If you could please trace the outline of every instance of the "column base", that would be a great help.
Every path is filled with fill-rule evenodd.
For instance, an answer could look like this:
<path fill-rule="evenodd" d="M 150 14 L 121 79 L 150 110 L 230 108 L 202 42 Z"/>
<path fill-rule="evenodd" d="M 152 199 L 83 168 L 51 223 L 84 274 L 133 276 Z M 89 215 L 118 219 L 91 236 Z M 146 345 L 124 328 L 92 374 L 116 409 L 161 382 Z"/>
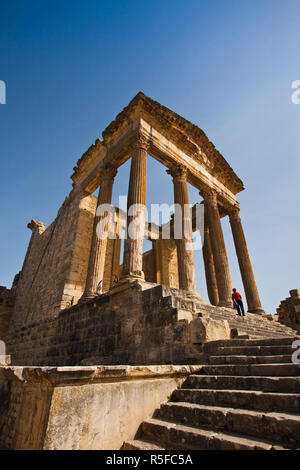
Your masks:
<path fill-rule="evenodd" d="M 249 313 L 260 315 L 264 315 L 265 313 L 265 311 L 261 308 L 256 308 L 258 309 L 254 309 L 248 310 L 248 314 Z"/>
<path fill-rule="evenodd" d="M 86 293 L 88 294 L 83 294 L 78 301 L 78 303 L 83 303 L 90 300 L 100 296 L 101 294 L 102 296 L 102 293 L 96 294 L 90 293 Z"/>
<path fill-rule="evenodd" d="M 204 302 L 204 301 L 198 293 L 197 291 L 190 291 L 184 290 L 184 293 L 185 291 L 190 299 L 191 297 L 191 299 L 201 303 L 204 304 L 206 304 L 206 302 Z"/>
<path fill-rule="evenodd" d="M 140 280 L 145 280 L 145 276 L 143 271 L 138 271 L 136 272 L 132 272 L 126 273 L 121 275 L 120 280 L 120 281 L 124 279 L 131 280 L 129 279 Z"/>
<path fill-rule="evenodd" d="M 234 310 L 232 303 L 232 301 L 220 301 L 217 306 L 218 307 L 222 307 L 229 308 L 233 310 Z"/>
<path fill-rule="evenodd" d="M 149 283 L 148 283 L 143 279 L 145 278 L 138 277 L 140 278 L 134 277 L 123 277 L 115 284 L 109 289 L 108 293 L 110 296 L 115 294 L 129 289 L 134 285 L 139 285 L 142 291 L 145 288 L 149 288 Z"/>

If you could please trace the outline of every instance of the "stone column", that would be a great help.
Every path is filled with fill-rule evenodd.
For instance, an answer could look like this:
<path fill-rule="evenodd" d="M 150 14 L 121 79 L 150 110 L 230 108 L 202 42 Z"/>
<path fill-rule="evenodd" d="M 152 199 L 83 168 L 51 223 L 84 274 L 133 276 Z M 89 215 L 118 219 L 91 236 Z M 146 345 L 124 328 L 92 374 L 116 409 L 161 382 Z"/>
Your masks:
<path fill-rule="evenodd" d="M 156 283 L 158 284 L 162 284 L 161 256 L 160 243 L 161 240 L 155 239 L 157 240 L 153 240 L 152 244 L 155 263 L 156 279 Z"/>
<path fill-rule="evenodd" d="M 107 237 L 104 237 L 104 233 L 109 229 L 108 225 L 102 227 L 102 232 L 100 233 L 98 224 L 108 215 L 106 211 L 102 216 L 95 215 L 92 238 L 91 248 L 89 258 L 87 277 L 85 290 L 82 299 L 86 299 L 91 298 L 101 293 L 101 286 L 97 289 L 98 285 L 103 279 L 107 241 Z M 101 170 L 100 181 L 100 186 L 97 203 L 97 208 L 103 204 L 110 204 L 111 202 L 113 183 L 117 170 L 113 167 L 106 167 Z"/>
<path fill-rule="evenodd" d="M 148 142 L 140 135 L 134 145 L 131 163 L 130 178 L 128 191 L 127 210 L 127 237 L 124 244 L 124 256 L 123 263 L 122 278 L 144 279 L 144 274 L 142 270 L 143 245 L 145 225 L 147 169 L 147 158 Z M 131 211 L 135 205 L 135 208 L 133 216 Z"/>
<path fill-rule="evenodd" d="M 176 237 L 176 225 L 181 218 L 181 229 L 182 234 L 181 238 L 175 239 L 177 249 L 178 263 L 179 285 L 180 289 L 196 293 L 195 269 L 194 264 L 193 242 L 192 237 L 192 228 L 191 211 L 189 207 L 189 203 L 187 183 L 187 170 L 183 167 L 176 167 L 167 171 L 173 177 L 174 191 L 175 212 L 174 221 L 174 236 Z"/>
<path fill-rule="evenodd" d="M 239 208 L 235 206 L 229 210 L 229 218 L 233 236 L 236 251 L 241 274 L 248 306 L 248 311 L 252 313 L 262 313 L 264 312 L 262 308 L 261 303 L 256 284 L 248 250 L 242 225 L 239 213 Z"/>
<path fill-rule="evenodd" d="M 219 303 L 219 298 L 217 281 L 216 276 L 215 267 L 212 249 L 211 243 L 210 230 L 208 221 L 208 217 L 206 213 L 206 207 L 204 214 L 205 215 L 204 222 L 204 233 L 203 256 L 207 287 L 208 296 L 211 304 L 217 306 Z"/>
<path fill-rule="evenodd" d="M 218 287 L 219 301 L 218 306 L 220 306 L 232 308 L 232 286 L 227 255 L 226 250 L 223 233 L 218 207 L 217 194 L 215 190 L 211 189 L 209 190 L 201 191 L 200 193 L 204 199 L 204 203 L 206 206 L 206 211 L 205 213 L 208 220 L 212 250 L 215 268 L 216 278 Z"/>
<path fill-rule="evenodd" d="M 120 260 L 121 244 L 121 240 L 119 234 L 120 232 L 119 227 L 120 221 L 118 216 L 117 222 L 116 233 L 116 239 L 114 240 L 113 253 L 112 263 L 111 282 L 111 286 L 115 284 L 118 280 L 120 275 Z"/>

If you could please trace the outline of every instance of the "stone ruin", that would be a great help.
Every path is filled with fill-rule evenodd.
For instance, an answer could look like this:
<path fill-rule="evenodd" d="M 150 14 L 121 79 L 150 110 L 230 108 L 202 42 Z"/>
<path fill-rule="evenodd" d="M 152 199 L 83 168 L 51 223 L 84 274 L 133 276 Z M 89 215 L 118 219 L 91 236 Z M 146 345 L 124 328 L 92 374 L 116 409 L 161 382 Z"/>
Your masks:
<path fill-rule="evenodd" d="M 286 325 L 295 330 L 300 334 L 300 289 L 294 289 L 290 291 L 290 296 L 281 302 L 277 310 L 278 320 L 281 323 Z"/>
<path fill-rule="evenodd" d="M 197 373 L 210 361 L 208 351 L 220 354 L 215 345 L 253 347 L 256 354 L 261 340 L 265 347 L 290 344 L 297 334 L 295 321 L 289 321 L 284 325 L 265 314 L 259 296 L 241 221 L 237 194 L 244 189 L 242 182 L 201 129 L 139 92 L 130 103 L 103 132 L 103 140 L 98 139 L 77 162 L 72 176 L 73 188 L 58 212 L 56 219 L 46 228 L 44 223 L 32 219 L 28 226 L 32 233 L 22 269 L 15 282 L 12 291 L 3 291 L 5 298 L 9 299 L 0 311 L 0 338 L 5 341 L 12 366 L 0 368 L 0 393 L 3 405 L 0 415 L 0 448 L 48 449 L 67 448 L 99 449 L 136 448 L 132 440 L 144 418 L 151 416 L 160 403 L 191 375 Z M 169 223 L 171 239 L 162 238 L 163 227 L 148 224 L 142 209 L 138 214 L 140 231 L 138 237 L 132 238 L 127 230 L 135 216 L 116 208 L 113 237 L 98 236 L 113 229 L 107 211 L 98 215 L 97 207 L 111 204 L 114 179 L 119 167 L 130 158 L 131 164 L 128 192 L 128 209 L 134 204 L 146 207 L 147 155 L 161 162 L 173 179 L 175 206 L 183 209 L 189 202 L 187 182 L 197 188 L 201 197 L 192 210 L 179 212 L 181 228 L 187 224 L 190 230 L 178 239 L 173 235 L 177 211 Z M 238 317 L 232 306 L 232 285 L 221 220 L 228 217 L 230 224 L 248 307 L 245 319 Z M 204 208 L 203 255 L 209 304 L 205 303 L 196 289 L 192 231 L 201 230 L 196 217 L 199 207 Z M 64 410 L 70 408 L 78 411 L 71 426 Z M 105 416 L 115 406 L 115 423 L 107 422 Z M 123 260 L 120 259 L 122 230 L 126 231 Z M 143 254 L 143 238 L 151 241 L 152 249 Z M 96 423 L 91 417 L 91 407 L 98 407 Z M 278 310 L 282 317 L 286 309 L 286 304 Z M 180 445 L 168 442 L 169 449 Z M 121 432 L 117 425 L 127 423 Z M 98 198 L 92 195 L 99 186 Z M 103 404 L 101 397 L 111 397 Z M 294 446 L 292 439 L 285 445 Z"/>

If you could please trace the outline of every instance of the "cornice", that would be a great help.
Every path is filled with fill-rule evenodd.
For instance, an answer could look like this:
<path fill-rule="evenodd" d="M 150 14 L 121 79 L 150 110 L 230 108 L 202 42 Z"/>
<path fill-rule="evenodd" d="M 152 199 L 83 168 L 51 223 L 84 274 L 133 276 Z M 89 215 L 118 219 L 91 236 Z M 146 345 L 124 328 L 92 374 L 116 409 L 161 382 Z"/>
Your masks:
<path fill-rule="evenodd" d="M 193 373 L 198 373 L 202 366 L 192 366 L 157 365 L 141 366 L 90 366 L 58 367 L 38 367 L 6 366 L 0 367 L 0 379 L 3 380 L 20 382 L 26 385 L 37 384 L 49 386 L 83 385 L 88 384 L 117 382 L 142 380 L 158 378 L 156 379 L 166 378 L 185 377 Z"/>
<path fill-rule="evenodd" d="M 99 160 L 99 153 L 112 145 L 122 134 L 124 130 L 133 124 L 134 120 L 140 117 L 146 120 L 151 120 L 151 124 L 157 124 L 159 130 L 172 139 L 180 148 L 185 150 L 196 161 L 202 164 L 222 183 L 235 194 L 236 194 L 244 189 L 243 183 L 236 174 L 225 159 L 208 138 L 202 129 L 187 120 L 164 106 L 148 97 L 144 93 L 139 92 L 105 129 L 102 134 L 103 140 L 97 139 L 93 145 L 86 151 L 78 161 L 72 176 L 73 186 L 77 184 L 83 177 Z"/>
<path fill-rule="evenodd" d="M 105 145 L 101 139 L 96 139 L 95 143 L 90 146 L 83 154 L 78 160 L 76 165 L 73 169 L 74 171 L 71 177 L 73 181 L 73 188 L 86 172 L 96 164 L 99 159 L 99 154 L 105 151 Z"/>
<path fill-rule="evenodd" d="M 166 132 L 171 134 L 175 141 L 183 147 L 188 149 L 194 158 L 202 163 L 206 159 L 206 164 L 210 169 L 227 187 L 231 188 L 235 194 L 243 190 L 244 188 L 243 184 L 236 174 L 225 159 L 208 138 L 202 129 L 192 123 L 166 107 L 148 97 L 144 93 L 139 92 L 128 105 L 117 116 L 102 133 L 105 142 L 109 142 L 113 137 L 125 125 L 131 123 L 133 114 L 140 112 L 142 117 L 145 112 L 152 117 Z"/>

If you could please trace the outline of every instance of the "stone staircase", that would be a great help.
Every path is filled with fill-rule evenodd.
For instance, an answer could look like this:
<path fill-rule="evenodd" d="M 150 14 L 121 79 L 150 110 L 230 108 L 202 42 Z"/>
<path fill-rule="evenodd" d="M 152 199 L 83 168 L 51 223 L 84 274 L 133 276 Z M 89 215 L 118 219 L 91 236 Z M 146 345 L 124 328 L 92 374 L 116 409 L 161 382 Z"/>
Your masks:
<path fill-rule="evenodd" d="M 207 304 L 201 303 L 196 299 L 183 291 L 165 286 L 152 287 L 153 290 L 158 290 L 161 297 L 161 305 L 164 305 L 186 311 L 193 312 L 194 316 L 207 317 L 217 321 L 223 320 L 227 320 L 231 329 L 236 329 L 240 332 L 247 334 L 252 339 L 297 336 L 297 331 L 274 320 L 274 316 L 265 314 L 261 315 L 246 313 L 246 317 L 240 317 L 234 309 L 222 307 L 217 307 Z"/>
<path fill-rule="evenodd" d="M 163 403 L 153 416 L 143 422 L 135 439 L 124 443 L 123 450 L 268 450 L 300 448 L 300 364 L 292 364 L 291 359 L 293 337 L 253 340 L 226 340 L 207 343 L 203 347 L 207 358 L 198 375 L 190 375 L 180 388 L 174 391 L 168 402 Z"/>
<path fill-rule="evenodd" d="M 271 319 L 269 315 L 259 315 L 248 313 L 243 317 L 238 316 L 236 312 L 228 309 L 222 309 L 211 308 L 211 306 L 207 306 L 205 312 L 202 306 L 202 317 L 207 316 L 206 315 L 215 320 L 227 320 L 231 328 L 248 334 L 250 339 L 285 337 L 297 335 L 296 331 Z"/>

